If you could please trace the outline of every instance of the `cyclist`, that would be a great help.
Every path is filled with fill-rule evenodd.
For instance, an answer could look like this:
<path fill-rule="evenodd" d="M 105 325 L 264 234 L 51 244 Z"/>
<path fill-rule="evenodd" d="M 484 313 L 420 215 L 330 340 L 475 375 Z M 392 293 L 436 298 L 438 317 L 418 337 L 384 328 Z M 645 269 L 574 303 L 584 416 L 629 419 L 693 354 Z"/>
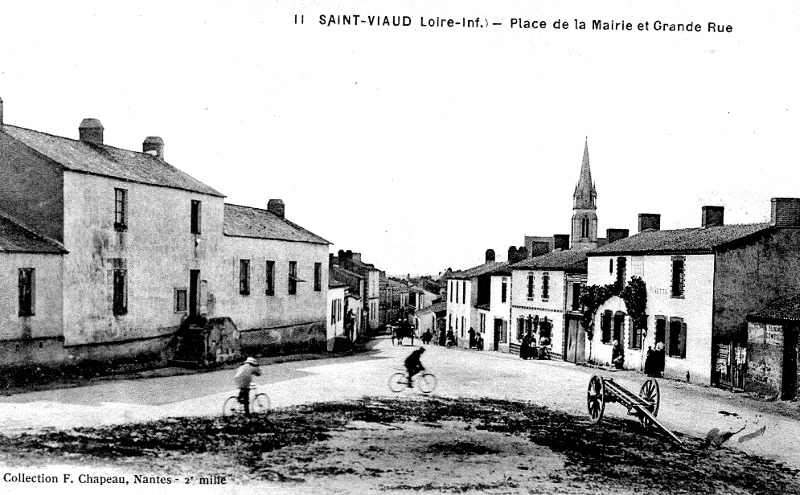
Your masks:
<path fill-rule="evenodd" d="M 249 400 L 251 383 L 253 376 L 261 376 L 261 372 L 258 363 L 254 357 L 248 357 L 243 365 L 237 369 L 234 377 L 234 381 L 239 389 L 239 395 L 238 399 L 241 404 L 243 404 L 246 416 L 250 416 Z"/>
<path fill-rule="evenodd" d="M 407 372 L 408 377 L 407 386 L 412 389 L 412 380 L 413 376 L 425 369 L 421 363 L 421 356 L 425 351 L 425 347 L 420 347 L 412 352 L 406 359 L 404 363 Z"/>

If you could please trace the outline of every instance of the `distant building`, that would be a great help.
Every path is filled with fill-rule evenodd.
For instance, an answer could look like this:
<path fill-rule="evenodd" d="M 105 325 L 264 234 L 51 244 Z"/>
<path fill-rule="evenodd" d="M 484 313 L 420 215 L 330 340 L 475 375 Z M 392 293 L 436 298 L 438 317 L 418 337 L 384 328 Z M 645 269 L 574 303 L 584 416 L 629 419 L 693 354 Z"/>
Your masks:
<path fill-rule="evenodd" d="M 379 319 L 380 285 L 380 271 L 374 265 L 361 261 L 361 253 L 350 251 L 338 250 L 337 261 L 340 267 L 364 277 L 365 283 L 366 296 L 362 301 L 364 313 L 366 314 L 366 330 L 376 330 L 381 324 Z"/>
<path fill-rule="evenodd" d="M 798 395 L 798 384 L 800 380 L 798 365 L 798 355 L 800 351 L 798 339 L 800 328 L 800 293 L 770 301 L 766 306 L 747 315 L 748 329 L 747 362 L 747 376 L 746 387 L 748 391 L 753 391 L 784 400 L 795 400 Z"/>
<path fill-rule="evenodd" d="M 597 208 L 596 202 L 597 194 L 594 182 L 592 181 L 589 161 L 588 140 L 586 140 L 579 180 L 575 188 L 573 199 L 573 207 L 571 249 L 592 249 L 598 247 L 598 221 L 596 212 Z"/>

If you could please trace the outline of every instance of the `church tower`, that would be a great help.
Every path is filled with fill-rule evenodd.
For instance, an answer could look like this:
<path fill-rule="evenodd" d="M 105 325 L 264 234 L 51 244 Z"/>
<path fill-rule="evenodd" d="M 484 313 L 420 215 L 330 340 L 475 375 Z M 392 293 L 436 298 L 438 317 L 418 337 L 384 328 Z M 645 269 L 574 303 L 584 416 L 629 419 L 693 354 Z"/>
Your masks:
<path fill-rule="evenodd" d="M 594 249 L 598 246 L 597 237 L 598 228 L 596 210 L 596 189 L 591 177 L 588 148 L 588 137 L 585 144 L 580 176 L 573 197 L 573 211 L 571 237 L 571 249 Z"/>

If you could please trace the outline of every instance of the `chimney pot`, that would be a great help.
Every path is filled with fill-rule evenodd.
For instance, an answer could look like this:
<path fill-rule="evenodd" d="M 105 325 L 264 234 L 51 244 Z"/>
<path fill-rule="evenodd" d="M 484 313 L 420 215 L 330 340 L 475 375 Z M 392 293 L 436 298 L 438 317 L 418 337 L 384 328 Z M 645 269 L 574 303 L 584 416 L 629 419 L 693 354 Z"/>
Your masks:
<path fill-rule="evenodd" d="M 606 232 L 606 239 L 609 244 L 614 242 L 629 237 L 629 229 L 609 228 Z"/>
<path fill-rule="evenodd" d="M 285 206 L 284 202 L 280 199 L 269 199 L 267 210 L 272 213 L 282 218 L 285 218 Z"/>
<path fill-rule="evenodd" d="M 485 253 L 485 262 L 487 263 L 496 261 L 495 260 L 495 253 L 493 249 L 487 249 Z"/>
<path fill-rule="evenodd" d="M 638 216 L 638 232 L 642 232 L 646 230 L 660 230 L 660 214 L 644 213 L 640 213 Z"/>
<path fill-rule="evenodd" d="M 771 218 L 770 225 L 773 227 L 800 227 L 800 198 L 771 198 Z"/>
<path fill-rule="evenodd" d="M 161 137 L 155 136 L 148 136 L 144 141 L 142 145 L 142 152 L 150 154 L 162 160 L 164 159 L 164 142 Z"/>
<path fill-rule="evenodd" d="M 103 144 L 103 138 L 104 128 L 99 120 L 94 118 L 84 118 L 79 127 L 79 140 L 86 142 L 91 142 L 97 144 Z"/>

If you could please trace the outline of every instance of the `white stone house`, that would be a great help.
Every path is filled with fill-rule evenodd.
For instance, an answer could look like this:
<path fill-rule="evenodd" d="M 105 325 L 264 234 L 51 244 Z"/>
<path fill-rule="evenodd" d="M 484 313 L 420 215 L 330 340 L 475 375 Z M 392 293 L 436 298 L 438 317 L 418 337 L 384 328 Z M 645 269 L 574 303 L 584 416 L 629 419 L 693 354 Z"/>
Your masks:
<path fill-rule="evenodd" d="M 599 308 L 596 314 L 592 354 L 595 362 L 610 363 L 612 340 L 619 340 L 625 348 L 625 368 L 642 370 L 647 349 L 663 342 L 666 352 L 664 376 L 707 384 L 713 383 L 719 370 L 715 361 L 717 344 L 745 344 L 747 340 L 746 315 L 782 294 L 797 291 L 800 278 L 800 198 L 776 198 L 771 201 L 771 222 L 741 225 L 724 225 L 722 207 L 703 207 L 701 227 L 659 231 L 660 219 L 659 215 L 641 215 L 638 234 L 588 252 L 587 285 L 626 284 L 633 275 L 642 278 L 647 286 L 646 331 L 633 330 L 622 298 L 614 296 Z"/>
<path fill-rule="evenodd" d="M 580 335 L 580 313 L 579 298 L 581 289 L 586 283 L 587 250 L 574 250 L 556 251 L 511 265 L 511 320 L 513 328 L 512 342 L 519 344 L 525 334 L 530 333 L 536 338 L 537 345 L 543 336 L 550 338 L 553 356 L 565 358 L 573 362 L 580 362 L 577 340 Z"/>

